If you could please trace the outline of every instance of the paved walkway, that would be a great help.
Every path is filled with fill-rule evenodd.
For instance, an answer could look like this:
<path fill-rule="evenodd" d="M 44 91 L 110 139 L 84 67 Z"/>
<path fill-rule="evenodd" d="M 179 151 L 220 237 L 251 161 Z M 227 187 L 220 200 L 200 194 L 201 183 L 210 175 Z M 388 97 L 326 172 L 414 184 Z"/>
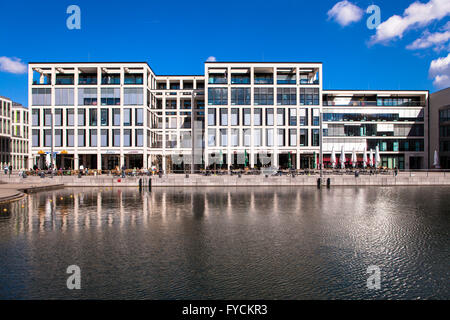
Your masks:
<path fill-rule="evenodd" d="M 20 198 L 24 195 L 24 193 L 36 192 L 49 189 L 60 188 L 64 187 L 64 185 L 60 183 L 8 183 L 6 184 L 0 184 L 0 202 L 8 201 Z"/>

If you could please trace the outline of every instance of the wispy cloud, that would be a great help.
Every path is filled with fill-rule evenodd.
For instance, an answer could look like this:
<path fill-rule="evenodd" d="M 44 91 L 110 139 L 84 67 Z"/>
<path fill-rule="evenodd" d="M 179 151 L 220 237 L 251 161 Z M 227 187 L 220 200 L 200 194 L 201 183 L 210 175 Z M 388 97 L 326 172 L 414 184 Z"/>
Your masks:
<path fill-rule="evenodd" d="M 361 20 L 363 15 L 363 11 L 361 8 L 346 0 L 336 3 L 333 8 L 328 11 L 328 18 L 335 21 L 342 26 L 346 26 L 354 22 L 357 22 Z"/>
<path fill-rule="evenodd" d="M 439 88 L 443 88 L 450 87 L 450 52 L 446 57 L 442 57 L 432 61 L 430 65 L 429 74 L 430 78 L 434 79 L 433 84 Z"/>
<path fill-rule="evenodd" d="M 212 56 L 209 56 L 206 61 L 209 62 L 216 62 L 217 60 L 216 61 L 216 57 Z"/>
<path fill-rule="evenodd" d="M 396 39 L 401 39 L 406 31 L 413 28 L 425 26 L 436 20 L 440 20 L 450 14 L 450 0 L 430 0 L 428 3 L 414 2 L 405 10 L 402 16 L 396 15 L 392 16 L 377 27 L 377 32 L 371 39 L 371 43 L 381 43 Z"/>
<path fill-rule="evenodd" d="M 3 57 L 0 57 L 0 71 L 5 72 L 16 74 L 22 74 L 27 72 L 27 67 L 20 59 L 16 58 L 15 57 L 11 58 L 5 56 L 1 56 Z"/>
<path fill-rule="evenodd" d="M 437 32 L 431 33 L 427 30 L 422 36 L 406 47 L 407 49 L 412 50 L 425 49 L 434 46 L 438 49 L 443 49 L 445 44 L 449 41 L 450 37 L 450 22 L 449 22 L 441 29 L 445 32 Z"/>

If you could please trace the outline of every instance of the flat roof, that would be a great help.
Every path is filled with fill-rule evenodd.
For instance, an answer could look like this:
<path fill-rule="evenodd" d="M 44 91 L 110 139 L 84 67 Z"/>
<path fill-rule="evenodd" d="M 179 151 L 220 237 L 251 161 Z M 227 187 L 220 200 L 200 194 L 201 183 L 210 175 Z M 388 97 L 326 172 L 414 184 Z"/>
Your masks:
<path fill-rule="evenodd" d="M 389 90 L 377 89 L 322 89 L 322 92 L 327 91 L 331 91 L 350 92 L 350 91 L 357 92 L 429 92 L 429 90 L 413 90 L 409 89 L 405 90 Z"/>
<path fill-rule="evenodd" d="M 303 61 L 289 62 L 268 62 L 262 61 L 264 62 L 252 61 L 206 61 L 203 63 L 207 63 L 232 64 L 277 64 L 324 64 L 321 62 L 307 62 Z"/>

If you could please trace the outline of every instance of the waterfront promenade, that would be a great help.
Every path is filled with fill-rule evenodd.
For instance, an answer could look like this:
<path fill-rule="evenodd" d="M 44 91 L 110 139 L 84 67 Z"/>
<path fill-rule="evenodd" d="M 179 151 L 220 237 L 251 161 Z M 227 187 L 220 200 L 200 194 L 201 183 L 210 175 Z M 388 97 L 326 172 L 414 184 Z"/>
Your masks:
<path fill-rule="evenodd" d="M 23 184 L 28 185 L 33 184 L 38 185 L 45 184 L 46 186 L 57 185 L 63 185 L 67 187 L 138 187 L 140 184 L 140 179 L 144 188 L 148 188 L 150 178 L 152 187 L 198 187 L 209 186 L 230 187 L 285 186 L 317 186 L 319 175 L 284 175 L 280 176 L 268 175 L 211 175 L 207 176 L 199 174 L 169 174 L 167 175 L 142 176 L 132 177 L 128 176 L 124 178 L 112 175 L 84 176 L 80 177 L 76 176 L 58 176 L 42 178 L 38 176 L 30 176 L 24 179 L 17 175 L 5 176 L 0 176 L 0 182 L 9 184 L 13 183 L 15 187 Z M 328 178 L 331 186 L 409 186 L 432 185 L 450 185 L 450 172 L 401 172 L 396 176 L 389 174 L 361 175 L 355 178 L 355 175 L 345 174 L 340 175 L 334 174 L 324 174 L 322 178 L 322 184 L 325 188 Z"/>

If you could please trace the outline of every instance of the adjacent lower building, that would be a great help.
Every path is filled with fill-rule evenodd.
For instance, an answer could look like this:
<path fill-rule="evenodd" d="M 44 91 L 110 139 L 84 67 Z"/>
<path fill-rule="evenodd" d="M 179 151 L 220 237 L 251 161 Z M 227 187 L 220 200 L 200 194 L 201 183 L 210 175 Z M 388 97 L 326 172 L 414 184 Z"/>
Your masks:
<path fill-rule="evenodd" d="M 10 166 L 11 152 L 11 117 L 12 101 L 8 98 L 0 96 L 0 164 L 2 170 L 6 166 Z"/>
<path fill-rule="evenodd" d="M 30 169 L 28 160 L 29 154 L 29 124 L 28 109 L 20 104 L 13 102 L 12 107 L 11 130 L 11 157 L 10 162 L 13 170 L 21 170 Z"/>
<path fill-rule="evenodd" d="M 58 168 L 79 168 L 81 164 L 86 168 L 108 170 L 118 167 L 134 168 L 153 167 L 169 172 L 183 172 L 205 168 L 226 169 L 249 167 L 256 168 L 269 166 L 295 169 L 318 168 L 321 162 L 320 153 L 322 146 L 324 167 L 331 166 L 330 159 L 333 149 L 339 157 L 343 148 L 349 167 L 352 153 L 357 153 L 357 165 L 361 167 L 364 152 L 379 148 L 382 166 L 389 168 L 410 169 L 423 169 L 429 167 L 428 114 L 428 91 L 359 90 L 323 90 L 322 62 L 205 62 L 203 75 L 156 75 L 147 63 L 117 63 L 29 63 L 29 104 L 31 111 L 29 134 L 32 144 L 29 155 L 30 164 L 43 168 L 53 163 Z"/>

